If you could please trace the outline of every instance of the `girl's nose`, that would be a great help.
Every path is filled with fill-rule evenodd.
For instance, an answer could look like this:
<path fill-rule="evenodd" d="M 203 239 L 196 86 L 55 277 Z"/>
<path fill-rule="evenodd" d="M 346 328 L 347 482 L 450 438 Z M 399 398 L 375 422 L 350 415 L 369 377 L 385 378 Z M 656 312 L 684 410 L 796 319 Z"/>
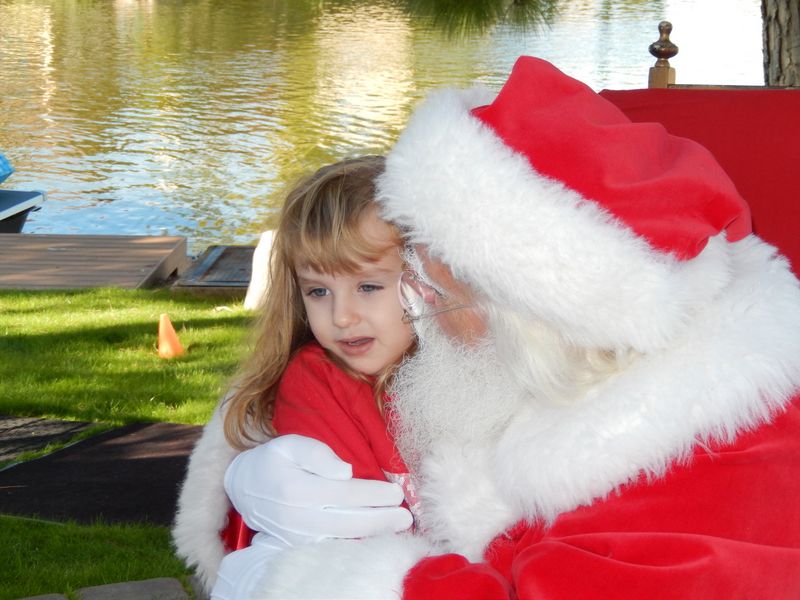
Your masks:
<path fill-rule="evenodd" d="M 333 312 L 333 322 L 336 327 L 341 328 L 345 328 L 356 324 L 359 320 L 359 316 L 354 302 L 349 298 L 339 298 L 334 301 Z"/>

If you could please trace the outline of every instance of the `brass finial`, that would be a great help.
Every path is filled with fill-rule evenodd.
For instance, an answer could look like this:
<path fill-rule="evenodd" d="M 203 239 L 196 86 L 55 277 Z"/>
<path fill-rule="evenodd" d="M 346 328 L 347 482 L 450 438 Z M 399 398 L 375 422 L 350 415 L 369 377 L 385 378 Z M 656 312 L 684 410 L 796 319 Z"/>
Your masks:
<path fill-rule="evenodd" d="M 670 66 L 669 59 L 675 56 L 678 52 L 678 47 L 670 41 L 669 37 L 672 30 L 672 24 L 667 21 L 661 21 L 658 26 L 659 34 L 659 39 L 649 46 L 649 52 L 657 59 L 654 66 L 650 68 L 648 87 L 664 88 L 675 83 L 675 70 Z"/>
<path fill-rule="evenodd" d="M 669 37 L 672 31 L 672 24 L 668 21 L 661 21 L 658 26 L 659 34 L 659 39 L 649 46 L 649 51 L 657 60 L 654 66 L 662 67 L 669 66 L 669 59 L 675 56 L 679 50 L 677 45 L 670 41 Z"/>

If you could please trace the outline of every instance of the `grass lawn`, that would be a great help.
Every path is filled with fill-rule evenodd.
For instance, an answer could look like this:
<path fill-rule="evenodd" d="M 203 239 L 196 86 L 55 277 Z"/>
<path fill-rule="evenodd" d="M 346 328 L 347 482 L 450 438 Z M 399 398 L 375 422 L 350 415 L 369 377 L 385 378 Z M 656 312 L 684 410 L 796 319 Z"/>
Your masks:
<path fill-rule="evenodd" d="M 0 414 L 68 419 L 116 425 L 145 421 L 161 421 L 191 424 L 205 424 L 245 352 L 251 314 L 241 308 L 241 302 L 174 294 L 166 290 L 143 290 L 97 289 L 71 292 L 30 292 L 0 291 Z M 0 600 L 49 593 L 61 593 L 73 597 L 73 590 L 83 587 L 158 577 L 176 577 L 186 582 L 187 571 L 173 553 L 167 528 L 146 525 L 64 524 L 0 515 Z M 156 349 L 159 314 L 167 312 L 187 353 L 170 361 L 158 358 Z"/>
<path fill-rule="evenodd" d="M 142 421 L 161 421 L 200 425 L 207 420 L 245 350 L 246 330 L 251 314 L 241 308 L 241 304 L 185 295 L 178 296 L 166 290 L 140 290 L 100 289 L 74 292 L 0 292 L 0 382 L 0 414 L 60 418 L 121 424 Z M 162 312 L 169 315 L 186 353 L 178 358 L 166 360 L 158 358 L 156 348 L 159 316 Z"/>

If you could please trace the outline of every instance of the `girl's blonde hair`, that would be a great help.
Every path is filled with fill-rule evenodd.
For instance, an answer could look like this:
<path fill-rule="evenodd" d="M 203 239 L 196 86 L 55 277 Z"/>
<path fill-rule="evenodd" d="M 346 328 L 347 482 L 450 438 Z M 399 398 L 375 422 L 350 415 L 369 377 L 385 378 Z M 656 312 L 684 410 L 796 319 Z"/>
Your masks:
<path fill-rule="evenodd" d="M 360 230 L 362 219 L 372 210 L 378 210 L 375 201 L 375 179 L 384 169 L 384 158 L 380 156 L 366 156 L 346 160 L 324 167 L 302 181 L 289 192 L 274 236 L 270 259 L 269 285 L 262 312 L 256 326 L 255 351 L 244 365 L 228 398 L 224 429 L 226 437 L 233 446 L 242 449 L 254 442 L 253 432 L 273 433 L 272 420 L 277 387 L 290 360 L 300 347 L 313 339 L 295 276 L 295 269 L 308 268 L 327 274 L 357 272 L 364 261 L 377 261 L 390 248 L 403 245 L 400 232 L 392 226 L 393 237 L 388 244 L 378 245 L 365 239 Z M 382 411 L 382 397 L 395 368 L 390 366 L 374 380 L 373 387 L 378 405 Z M 334 356 L 328 355 L 336 364 L 352 376 L 366 381 L 364 376 L 348 368 Z"/>

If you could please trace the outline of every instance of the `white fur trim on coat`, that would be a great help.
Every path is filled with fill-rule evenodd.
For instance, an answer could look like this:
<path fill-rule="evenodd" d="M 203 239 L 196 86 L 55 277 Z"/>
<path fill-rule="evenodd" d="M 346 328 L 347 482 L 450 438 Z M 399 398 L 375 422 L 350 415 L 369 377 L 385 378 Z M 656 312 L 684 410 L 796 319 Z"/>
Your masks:
<path fill-rule="evenodd" d="M 259 587 L 262 592 L 254 595 L 252 600 L 393 600 L 402 598 L 403 581 L 408 570 L 424 557 L 432 553 L 432 547 L 424 539 L 408 534 L 395 534 L 357 540 L 328 540 L 314 544 L 288 549 L 271 561 Z"/>
<path fill-rule="evenodd" d="M 230 504 L 223 486 L 224 472 L 238 452 L 228 444 L 223 432 L 224 398 L 215 410 L 190 456 L 186 477 L 181 488 L 172 535 L 177 555 L 184 559 L 187 565 L 195 568 L 196 573 L 206 590 L 210 590 L 215 582 L 219 565 L 224 555 L 224 549 L 220 533 L 225 525 Z"/>
<path fill-rule="evenodd" d="M 683 262 L 655 249 L 594 202 L 534 170 L 526 158 L 510 149 L 492 130 L 469 113 L 472 108 L 491 102 L 494 95 L 482 89 L 461 91 L 447 90 L 432 94 L 417 110 L 387 158 L 386 170 L 378 185 L 383 217 L 408 230 L 411 242 L 427 245 L 430 254 L 450 266 L 455 276 L 496 304 L 518 312 L 523 318 L 542 319 L 578 346 L 611 349 L 628 348 L 647 353 L 665 347 L 688 323 L 694 306 L 715 296 L 729 280 L 728 244 L 711 244 L 695 259 Z"/>

